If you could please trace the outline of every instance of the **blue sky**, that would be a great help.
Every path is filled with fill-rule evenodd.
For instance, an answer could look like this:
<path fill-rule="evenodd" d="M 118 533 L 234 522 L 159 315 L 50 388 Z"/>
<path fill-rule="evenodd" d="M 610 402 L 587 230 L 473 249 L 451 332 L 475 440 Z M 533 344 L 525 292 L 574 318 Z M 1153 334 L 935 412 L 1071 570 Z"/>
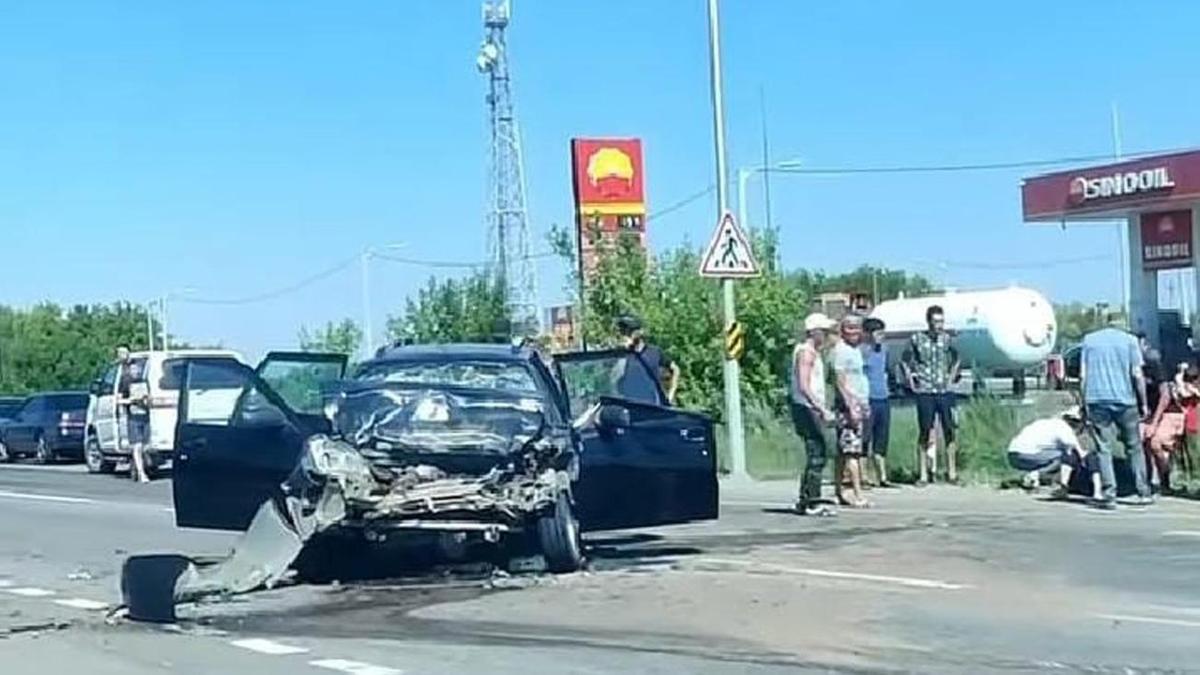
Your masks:
<path fill-rule="evenodd" d="M 405 242 L 405 256 L 470 261 L 483 257 L 484 81 L 472 65 L 482 32 L 476 1 L 129 2 L 9 2 L 0 29 L 0 225 L 5 260 L 0 303 L 136 300 L 188 287 L 196 298 L 242 297 L 278 289 L 354 255 L 364 246 Z M 1194 35 L 1200 6 L 1182 2 L 842 2 L 724 1 L 722 13 L 730 165 L 759 163 L 759 90 L 765 92 L 772 153 L 777 160 L 799 155 L 811 167 L 994 162 L 1111 153 L 1110 102 L 1119 104 L 1126 151 L 1194 146 L 1200 96 Z M 651 212 L 692 194 L 714 181 L 703 0 L 517 1 L 510 39 L 537 250 L 551 224 L 572 222 L 568 140 L 577 135 L 640 135 L 645 143 Z M 1058 300 L 1118 298 L 1113 229 L 1022 225 L 1018 186 L 1023 170 L 982 173 L 837 177 L 781 176 L 773 181 L 773 208 L 787 265 L 839 270 L 865 262 L 916 269 L 963 288 L 1023 282 Z M 250 353 L 294 343 L 298 327 L 360 314 L 358 268 L 353 266 L 297 293 L 256 304 L 225 307 L 175 302 L 171 329 L 193 341 L 219 341 Z M 708 197 L 650 223 L 651 244 L 658 249 L 706 239 L 715 219 L 715 200 Z M 380 261 L 372 268 L 377 327 L 432 270 Z M 562 299 L 562 266 L 550 259 L 540 265 L 542 300 Z M 1105 256 L 1093 262 L 999 270 L 974 267 Z M 750 215 L 761 224 L 761 203 L 756 181 Z"/>

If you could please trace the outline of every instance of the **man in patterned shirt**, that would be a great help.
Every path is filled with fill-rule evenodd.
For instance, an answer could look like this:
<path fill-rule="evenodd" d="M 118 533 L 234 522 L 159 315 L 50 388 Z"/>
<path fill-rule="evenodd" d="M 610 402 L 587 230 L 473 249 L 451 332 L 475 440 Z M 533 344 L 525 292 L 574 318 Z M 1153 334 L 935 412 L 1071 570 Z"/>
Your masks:
<path fill-rule="evenodd" d="M 932 305 L 926 311 L 927 330 L 913 335 L 903 355 L 902 365 L 905 376 L 916 397 L 919 434 L 917 451 L 920 483 L 926 483 L 933 477 L 926 451 L 935 419 L 940 425 L 946 447 L 948 480 L 952 483 L 957 481 L 955 426 L 953 411 L 954 397 L 951 387 L 959 378 L 960 359 L 951 337 L 946 331 L 944 312 L 940 306 Z"/>

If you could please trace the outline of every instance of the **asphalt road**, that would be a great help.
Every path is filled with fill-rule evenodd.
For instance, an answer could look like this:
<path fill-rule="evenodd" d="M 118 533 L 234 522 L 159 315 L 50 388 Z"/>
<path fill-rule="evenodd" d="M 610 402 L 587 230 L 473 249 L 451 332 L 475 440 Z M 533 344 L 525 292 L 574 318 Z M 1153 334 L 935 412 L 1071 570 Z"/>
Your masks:
<path fill-rule="evenodd" d="M 725 487 L 720 522 L 594 537 L 589 543 L 593 569 L 581 574 L 496 576 L 463 570 L 331 586 L 290 586 L 244 596 L 236 601 L 181 608 L 181 623 L 167 628 L 106 619 L 106 608 L 116 603 L 118 566 L 128 553 L 165 552 L 218 555 L 234 541 L 229 534 L 178 530 L 171 521 L 169 480 L 141 486 L 115 477 L 86 475 L 79 467 L 40 467 L 0 466 L 0 672 L 8 675 L 72 673 L 345 673 L 383 675 L 399 673 L 664 672 L 1173 672 L 1200 671 L 1200 504 L 1167 500 L 1152 508 L 1100 513 L 1076 504 L 1043 503 L 1025 494 L 950 488 L 875 490 L 876 508 L 831 519 L 803 519 L 785 512 L 794 487 L 780 483 Z"/>

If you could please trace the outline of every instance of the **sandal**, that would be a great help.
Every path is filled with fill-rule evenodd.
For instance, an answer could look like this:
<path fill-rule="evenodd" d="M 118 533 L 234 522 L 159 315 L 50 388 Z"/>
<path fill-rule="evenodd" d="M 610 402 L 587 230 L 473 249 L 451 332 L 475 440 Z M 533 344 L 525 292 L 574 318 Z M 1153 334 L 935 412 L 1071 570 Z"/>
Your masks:
<path fill-rule="evenodd" d="M 824 504 L 816 504 L 800 510 L 800 515 L 815 517 L 835 517 L 838 515 L 836 510 L 829 506 Z"/>

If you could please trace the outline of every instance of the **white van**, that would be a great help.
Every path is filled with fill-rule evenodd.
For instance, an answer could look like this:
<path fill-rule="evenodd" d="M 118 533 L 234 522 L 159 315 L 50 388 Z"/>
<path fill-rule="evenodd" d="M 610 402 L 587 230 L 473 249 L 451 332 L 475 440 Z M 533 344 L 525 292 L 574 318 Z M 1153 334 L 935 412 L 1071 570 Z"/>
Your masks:
<path fill-rule="evenodd" d="M 149 434 L 150 439 L 147 466 L 148 473 L 162 466 L 172 456 L 178 411 L 179 389 L 183 376 L 184 359 L 197 357 L 226 358 L 242 362 L 241 354 L 228 350 L 170 350 L 131 353 L 131 366 L 137 376 L 134 384 L 148 393 L 150 405 Z M 86 465 L 90 473 L 111 473 L 118 462 L 126 462 L 131 454 L 123 416 L 117 416 L 117 392 L 119 366 L 112 363 L 90 387 L 90 399 L 87 411 L 84 444 Z M 216 397 L 237 397 L 241 383 L 212 383 L 211 393 Z"/>

